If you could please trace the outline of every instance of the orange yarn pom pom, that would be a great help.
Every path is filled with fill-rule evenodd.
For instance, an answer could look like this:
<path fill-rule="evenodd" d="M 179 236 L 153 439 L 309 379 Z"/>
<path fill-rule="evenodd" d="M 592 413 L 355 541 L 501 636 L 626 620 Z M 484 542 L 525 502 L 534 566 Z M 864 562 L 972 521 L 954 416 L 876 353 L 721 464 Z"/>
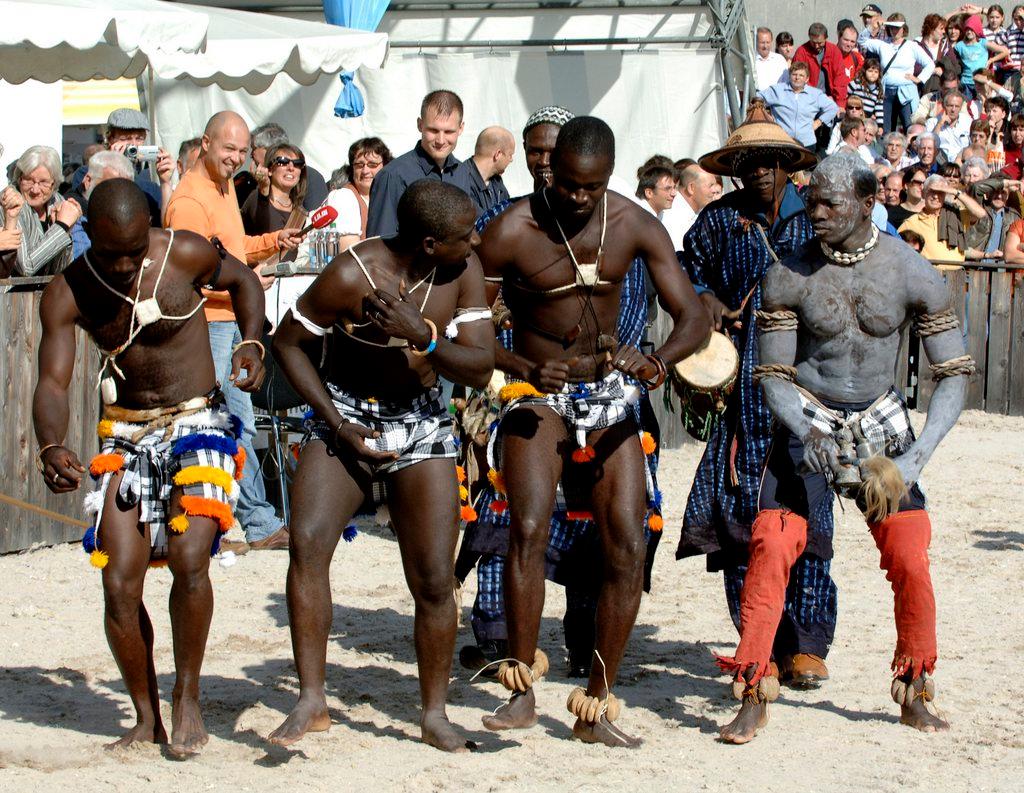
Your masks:
<path fill-rule="evenodd" d="M 113 473 L 121 470 L 124 465 L 124 459 L 121 454 L 113 453 L 108 454 L 99 454 L 94 457 L 90 463 L 90 472 L 94 477 L 98 477 L 108 473 Z"/>
<path fill-rule="evenodd" d="M 208 517 L 216 520 L 220 527 L 221 532 L 226 532 L 234 526 L 234 519 L 230 505 L 220 501 L 199 496 L 183 495 L 180 500 L 182 508 L 187 515 L 194 516 Z"/>
<path fill-rule="evenodd" d="M 645 455 L 650 455 L 656 450 L 657 444 L 650 432 L 643 432 L 641 439 L 641 444 Z"/>
<path fill-rule="evenodd" d="M 664 522 L 662 516 L 656 512 L 652 512 L 648 519 L 648 527 L 651 531 L 656 533 L 662 531 L 664 526 Z"/>
<path fill-rule="evenodd" d="M 496 499 L 491 502 L 491 511 L 497 514 L 502 514 L 506 512 L 508 508 L 508 501 Z"/>
<path fill-rule="evenodd" d="M 488 472 L 488 480 L 497 493 L 506 493 L 506 486 L 504 476 L 497 470 L 491 468 Z"/>
<path fill-rule="evenodd" d="M 457 465 L 456 469 L 457 480 L 460 484 L 466 481 L 466 475 L 464 467 Z"/>
<path fill-rule="evenodd" d="M 572 461 L 576 463 L 586 463 L 592 461 L 596 456 L 596 451 L 589 445 L 573 450 L 571 457 Z"/>
<path fill-rule="evenodd" d="M 246 450 L 239 444 L 237 451 L 233 457 L 235 464 L 234 478 L 239 481 L 244 477 L 244 468 L 246 461 Z"/>
<path fill-rule="evenodd" d="M 476 520 L 478 516 L 474 508 L 468 504 L 462 506 L 460 512 L 460 516 L 462 520 L 467 522 Z"/>

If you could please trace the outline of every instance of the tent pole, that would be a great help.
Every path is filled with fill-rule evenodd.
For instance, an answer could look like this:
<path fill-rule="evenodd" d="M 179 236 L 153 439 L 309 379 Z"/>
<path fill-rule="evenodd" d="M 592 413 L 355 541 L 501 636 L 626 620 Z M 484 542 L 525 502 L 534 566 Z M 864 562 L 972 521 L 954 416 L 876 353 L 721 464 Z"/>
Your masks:
<path fill-rule="evenodd" d="M 147 65 L 147 81 L 146 85 L 147 101 L 147 109 L 149 117 L 151 139 L 153 144 L 159 145 L 157 132 L 155 108 L 154 79 L 153 69 L 151 65 Z"/>

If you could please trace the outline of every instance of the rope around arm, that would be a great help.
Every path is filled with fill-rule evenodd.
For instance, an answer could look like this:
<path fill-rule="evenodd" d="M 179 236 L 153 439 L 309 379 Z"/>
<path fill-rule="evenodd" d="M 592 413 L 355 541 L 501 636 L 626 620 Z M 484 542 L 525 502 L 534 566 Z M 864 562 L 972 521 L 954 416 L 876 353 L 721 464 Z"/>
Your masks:
<path fill-rule="evenodd" d="M 954 330 L 960 327 L 959 321 L 951 308 L 934 314 L 917 314 L 913 320 L 913 331 L 918 337 L 922 338 L 950 330 Z"/>
<path fill-rule="evenodd" d="M 783 364 L 761 364 L 754 367 L 752 371 L 752 378 L 755 385 L 766 379 L 780 379 L 791 383 L 795 382 L 797 371 L 796 367 Z"/>
<path fill-rule="evenodd" d="M 758 329 L 762 332 L 789 331 L 794 331 L 798 329 L 798 316 L 796 312 L 791 310 L 783 310 L 772 312 L 757 310 L 755 314 Z"/>
<path fill-rule="evenodd" d="M 946 378 L 958 376 L 970 376 L 976 372 L 976 363 L 970 355 L 963 355 L 946 361 L 930 365 L 933 380 L 938 381 Z"/>

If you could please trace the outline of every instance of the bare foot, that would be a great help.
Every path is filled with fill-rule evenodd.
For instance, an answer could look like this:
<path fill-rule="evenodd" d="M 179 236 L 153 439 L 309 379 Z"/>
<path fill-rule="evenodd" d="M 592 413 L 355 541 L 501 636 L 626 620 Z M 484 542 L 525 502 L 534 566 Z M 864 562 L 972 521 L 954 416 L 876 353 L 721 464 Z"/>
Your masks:
<path fill-rule="evenodd" d="M 493 713 L 482 717 L 483 724 L 488 730 L 497 731 L 511 729 L 522 729 L 534 726 L 538 719 L 535 706 L 535 697 L 532 688 L 522 693 L 513 693 L 509 701 L 500 707 Z"/>
<path fill-rule="evenodd" d="M 161 722 L 155 723 L 139 723 L 118 740 L 104 746 L 107 750 L 111 750 L 129 747 L 138 743 L 148 743 L 165 744 L 167 740 L 167 734 Z"/>
<path fill-rule="evenodd" d="M 769 719 L 767 701 L 755 702 L 752 698 L 744 697 L 739 711 L 733 721 L 721 728 L 720 733 L 720 739 L 724 742 L 735 744 L 743 744 L 752 740 L 759 730 L 767 724 Z"/>
<path fill-rule="evenodd" d="M 268 741 L 280 746 L 289 746 L 301 740 L 307 732 L 320 732 L 329 730 L 331 722 L 327 707 L 325 698 L 321 696 L 314 698 L 304 699 L 300 697 L 299 701 L 280 727 L 270 734 Z"/>
<path fill-rule="evenodd" d="M 184 759 L 197 755 L 202 747 L 208 742 L 209 738 L 205 729 L 198 701 L 192 698 L 183 697 L 175 698 L 172 703 L 172 736 L 169 751 L 173 756 L 179 759 Z"/>
<path fill-rule="evenodd" d="M 949 724 L 940 716 L 932 703 L 926 703 L 923 698 L 916 698 L 910 706 L 901 705 L 901 723 L 915 728 L 924 732 L 935 732 L 949 729 Z"/>
<path fill-rule="evenodd" d="M 425 712 L 421 719 L 421 730 L 422 740 L 427 744 L 446 752 L 463 753 L 476 750 L 478 748 L 476 743 L 467 739 L 454 728 L 443 711 L 437 712 Z"/>
<path fill-rule="evenodd" d="M 580 740 L 587 743 L 600 743 L 613 748 L 638 748 L 642 743 L 642 739 L 625 734 L 613 724 L 607 721 L 606 716 L 602 714 L 598 721 L 593 723 L 578 719 L 573 727 L 573 735 Z"/>

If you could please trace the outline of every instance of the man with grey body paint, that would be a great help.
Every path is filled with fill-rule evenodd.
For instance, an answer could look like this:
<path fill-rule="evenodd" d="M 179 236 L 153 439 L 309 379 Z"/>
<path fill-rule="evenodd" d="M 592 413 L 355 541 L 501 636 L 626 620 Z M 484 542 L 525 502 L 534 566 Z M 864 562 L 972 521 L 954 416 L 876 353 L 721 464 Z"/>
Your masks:
<path fill-rule="evenodd" d="M 777 671 L 769 656 L 783 605 L 789 570 L 806 542 L 806 517 L 830 488 L 855 500 L 866 516 L 894 594 L 897 635 L 892 696 L 902 709 L 901 722 L 927 732 L 949 727 L 935 708 L 932 674 L 936 658 L 935 607 L 927 554 L 931 531 L 923 494 L 917 484 L 920 473 L 962 410 L 967 377 L 972 369 L 942 275 L 901 241 L 878 233 L 870 221 L 878 183 L 856 155 L 841 153 L 825 160 L 815 172 L 805 198 L 816 237 L 768 270 L 762 311 L 758 312 L 760 365 L 754 370 L 780 426 L 768 456 L 750 547 L 750 564 L 742 597 L 741 640 L 734 658 L 719 658 L 719 665 L 734 676 L 733 692 L 742 703 L 736 718 L 720 731 L 723 741 L 745 744 L 768 722 L 768 703 L 778 697 Z M 916 438 L 893 377 L 901 329 L 910 322 L 921 338 L 937 383 L 921 436 Z"/>

